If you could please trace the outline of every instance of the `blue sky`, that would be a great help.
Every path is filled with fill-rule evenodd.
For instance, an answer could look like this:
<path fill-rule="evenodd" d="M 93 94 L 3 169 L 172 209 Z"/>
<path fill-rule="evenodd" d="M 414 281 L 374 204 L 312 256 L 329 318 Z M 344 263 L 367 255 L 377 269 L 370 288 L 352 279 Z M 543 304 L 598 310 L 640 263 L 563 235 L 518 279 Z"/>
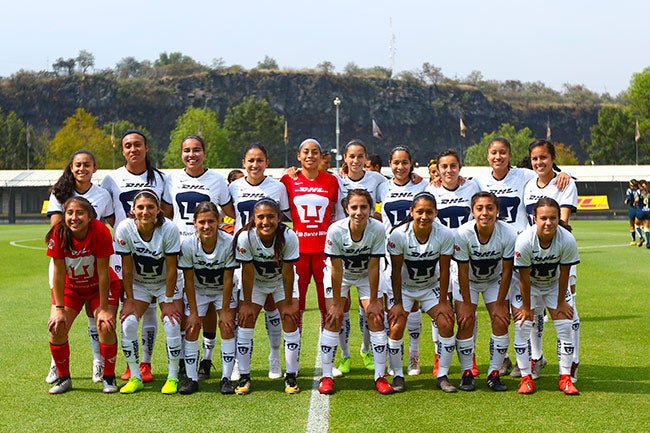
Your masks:
<path fill-rule="evenodd" d="M 0 51 L 0 76 L 6 77 L 19 70 L 49 70 L 56 59 L 75 57 L 82 48 L 94 54 L 96 69 L 112 67 L 122 58 L 132 56 L 139 60 L 155 60 L 161 52 L 179 51 L 209 66 L 214 58 L 222 58 L 227 63 L 252 68 L 267 55 L 275 59 L 281 67 L 310 68 L 325 60 L 332 62 L 340 72 L 349 61 L 364 67 L 390 66 L 391 17 L 395 44 L 394 71 L 413 70 L 428 62 L 441 68 L 445 76 L 462 78 L 474 70 L 481 71 L 485 79 L 539 81 L 560 90 L 563 83 L 583 84 L 593 91 L 615 95 L 628 87 L 631 76 L 649 66 L 650 33 L 647 29 L 650 2 L 638 0 L 573 0 L 525 1 L 505 0 L 456 2 L 433 0 L 372 1 L 338 0 L 319 1 L 299 0 L 198 1 L 194 2 L 122 0 L 99 2 L 72 0 L 61 2 L 36 0 L 29 2 L 12 1 L 2 7 L 3 17 L 0 32 L 3 47 Z"/>

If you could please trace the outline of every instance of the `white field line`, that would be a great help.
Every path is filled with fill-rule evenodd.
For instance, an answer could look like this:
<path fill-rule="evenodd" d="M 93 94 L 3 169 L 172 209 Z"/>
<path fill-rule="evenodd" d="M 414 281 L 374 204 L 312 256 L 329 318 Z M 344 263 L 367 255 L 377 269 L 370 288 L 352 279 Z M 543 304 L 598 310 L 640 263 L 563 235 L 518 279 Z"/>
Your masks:
<path fill-rule="evenodd" d="M 47 247 L 38 247 L 25 245 L 21 245 L 22 242 L 28 242 L 36 240 L 38 240 L 41 238 L 32 238 L 34 239 L 30 239 L 18 240 L 9 242 L 11 246 L 23 248 L 30 249 L 45 251 Z"/>
<path fill-rule="evenodd" d="M 319 336 L 314 373 L 313 384 L 311 392 L 310 405 L 308 415 L 307 426 L 306 433 L 324 433 L 328 432 L 329 424 L 329 396 L 320 394 L 318 390 L 319 380 L 322 374 L 321 365 L 321 353 L 320 334 Z"/>

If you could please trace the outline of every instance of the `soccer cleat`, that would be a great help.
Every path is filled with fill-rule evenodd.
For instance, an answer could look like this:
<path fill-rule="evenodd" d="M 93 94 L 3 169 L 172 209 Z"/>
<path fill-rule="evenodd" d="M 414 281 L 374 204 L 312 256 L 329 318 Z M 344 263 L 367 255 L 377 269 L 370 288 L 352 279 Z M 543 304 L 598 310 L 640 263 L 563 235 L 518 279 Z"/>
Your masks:
<path fill-rule="evenodd" d="M 198 391 L 199 389 L 199 382 L 188 378 L 179 389 L 179 393 L 183 395 L 187 395 L 192 394 Z"/>
<path fill-rule="evenodd" d="M 567 395 L 578 395 L 579 393 L 578 389 L 574 386 L 571 380 L 571 376 L 569 375 L 561 375 L 559 381 L 559 388 Z"/>
<path fill-rule="evenodd" d="M 185 360 L 183 359 L 179 359 L 178 376 L 179 379 L 184 381 L 184 380 L 188 378 L 186 371 Z"/>
<path fill-rule="evenodd" d="M 533 393 L 535 388 L 535 384 L 530 374 L 522 377 L 519 387 L 518 392 L 518 394 L 531 394 Z"/>
<path fill-rule="evenodd" d="M 141 376 L 143 383 L 147 383 L 152 382 L 154 378 L 153 377 L 151 370 L 151 364 L 149 363 L 141 363 L 139 368 L 141 373 Z"/>
<path fill-rule="evenodd" d="M 475 389 L 475 384 L 474 377 L 472 371 L 473 370 L 465 370 L 462 375 L 461 382 L 459 386 L 459 389 L 463 391 L 474 391 Z"/>
<path fill-rule="evenodd" d="M 510 373 L 510 377 L 514 377 L 517 378 L 522 377 L 521 371 L 518 365 L 516 363 L 513 369 Z"/>
<path fill-rule="evenodd" d="M 334 367 L 332 369 L 332 374 L 334 378 L 338 378 L 343 376 L 343 374 L 338 368 Z"/>
<path fill-rule="evenodd" d="M 410 376 L 416 376 L 420 374 L 421 372 L 419 358 L 419 354 L 412 354 L 414 355 L 409 355 L 409 359 L 407 373 Z"/>
<path fill-rule="evenodd" d="M 337 367 L 337 368 L 341 373 L 346 374 L 350 372 L 351 361 L 351 357 L 341 357 L 340 361 Z M 374 362 L 373 360 L 373 364 L 374 366 Z"/>
<path fill-rule="evenodd" d="M 226 377 L 223 377 L 220 382 L 220 392 L 224 395 L 226 395 L 235 394 L 235 390 L 230 379 Z"/>
<path fill-rule="evenodd" d="M 438 376 L 439 364 L 439 356 L 436 352 L 434 355 L 434 364 L 432 372 L 432 375 L 436 377 Z"/>
<path fill-rule="evenodd" d="M 233 370 L 230 377 L 231 381 L 236 382 L 240 379 L 240 374 L 239 369 L 238 362 L 236 359 L 234 365 Z"/>
<path fill-rule="evenodd" d="M 170 395 L 175 394 L 178 392 L 178 382 L 179 382 L 177 378 L 169 377 L 168 377 L 166 381 L 161 390 L 162 393 L 166 395 Z"/>
<path fill-rule="evenodd" d="M 636 245 L 636 241 L 632 240 L 629 245 L 631 246 L 635 246 Z"/>
<path fill-rule="evenodd" d="M 375 387 L 378 392 L 383 395 L 388 395 L 394 393 L 393 389 L 386 379 L 383 377 L 379 377 L 375 382 Z"/>
<path fill-rule="evenodd" d="M 499 375 L 502 376 L 508 375 L 508 374 L 511 370 L 513 368 L 513 364 L 510 358 L 506 355 L 499 370 Z"/>
<path fill-rule="evenodd" d="M 52 361 L 48 374 L 45 379 L 45 382 L 49 384 L 54 384 L 58 379 L 58 372 L 55 364 Z"/>
<path fill-rule="evenodd" d="M 95 383 L 101 383 L 103 380 L 103 371 L 104 369 L 102 361 L 93 361 L 92 374 L 92 381 Z"/>
<path fill-rule="evenodd" d="M 532 365 L 531 372 L 533 380 L 537 380 L 540 376 L 541 370 L 547 365 L 547 361 L 545 357 L 542 355 L 540 359 L 532 361 Z"/>
<path fill-rule="evenodd" d="M 124 372 L 120 377 L 120 379 L 124 381 L 128 381 L 131 377 L 130 369 L 128 363 Z"/>
<path fill-rule="evenodd" d="M 642 239 L 641 238 L 637 244 L 638 247 L 642 247 L 644 243 L 644 240 Z"/>
<path fill-rule="evenodd" d="M 108 394 L 116 393 L 119 389 L 116 383 L 115 376 L 103 376 L 102 380 L 103 384 L 103 393 Z"/>
<path fill-rule="evenodd" d="M 501 382 L 499 370 L 493 370 L 489 375 L 487 379 L 487 384 L 490 389 L 497 392 L 506 391 L 507 387 Z"/>
<path fill-rule="evenodd" d="M 201 381 L 210 379 L 211 369 L 215 367 L 214 366 L 211 361 L 211 360 L 204 359 L 200 362 L 198 370 L 198 380 Z"/>
<path fill-rule="evenodd" d="M 287 373 L 285 377 L 285 393 L 288 394 L 296 394 L 300 392 L 300 390 L 298 386 L 295 373 Z"/>
<path fill-rule="evenodd" d="M 58 378 L 54 386 L 49 389 L 49 394 L 61 394 L 72 390 L 72 382 L 70 376 L 65 376 L 67 377 L 62 377 Z"/>
<path fill-rule="evenodd" d="M 365 368 L 370 371 L 374 371 L 374 360 L 372 352 L 360 352 Z"/>
<path fill-rule="evenodd" d="M 125 385 L 121 387 L 120 392 L 122 394 L 132 394 L 144 388 L 142 380 L 135 377 L 131 377 Z"/>
<path fill-rule="evenodd" d="M 282 378 L 282 370 L 279 358 L 269 358 L 269 367 L 268 378 L 271 379 L 277 379 Z"/>
<path fill-rule="evenodd" d="M 572 362 L 572 364 L 570 372 L 572 383 L 576 383 L 578 380 L 578 371 L 579 363 Z"/>
<path fill-rule="evenodd" d="M 437 378 L 436 383 L 437 387 L 443 391 L 447 393 L 453 393 L 457 392 L 457 389 L 449 382 L 448 377 L 445 375 Z"/>
<path fill-rule="evenodd" d="M 472 370 L 471 370 L 473 377 L 477 377 L 479 376 L 479 372 L 476 360 L 476 356 L 474 353 L 473 358 Z"/>
<path fill-rule="evenodd" d="M 332 378 L 328 377 L 322 377 L 319 381 L 319 383 L 318 390 L 320 394 L 330 395 L 334 393 L 334 382 Z"/>
<path fill-rule="evenodd" d="M 395 376 L 393 379 L 392 387 L 393 391 L 397 393 L 402 392 L 405 390 L 405 382 L 404 377 L 400 376 Z"/>
<path fill-rule="evenodd" d="M 235 389 L 235 393 L 239 395 L 244 395 L 249 393 L 250 392 L 251 384 L 251 380 L 249 375 L 247 374 L 241 374 L 240 378 L 238 382 L 238 385 Z"/>

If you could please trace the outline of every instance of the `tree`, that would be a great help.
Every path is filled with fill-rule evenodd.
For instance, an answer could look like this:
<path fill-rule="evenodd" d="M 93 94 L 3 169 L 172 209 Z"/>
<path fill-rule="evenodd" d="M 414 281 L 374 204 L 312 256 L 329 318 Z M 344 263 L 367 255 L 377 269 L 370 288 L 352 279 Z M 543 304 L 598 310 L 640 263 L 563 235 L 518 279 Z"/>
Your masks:
<path fill-rule="evenodd" d="M 326 75 L 334 73 L 335 69 L 335 67 L 333 63 L 329 61 L 324 61 L 317 64 L 316 69 L 319 72 Z"/>
<path fill-rule="evenodd" d="M 603 106 L 598 112 L 598 123 L 591 128 L 591 144 L 586 149 L 591 159 L 597 164 L 635 164 L 635 118 L 630 115 L 626 109 L 614 106 Z M 639 150 L 640 162 L 648 160 L 648 146 L 641 140 L 639 144 Z M 645 126 L 642 122 L 639 129 L 646 130 Z"/>
<path fill-rule="evenodd" d="M 27 138 L 26 129 L 27 127 L 14 111 L 5 114 L 0 108 L 0 169 L 23 169 L 27 168 Z M 29 125 L 30 139 L 30 168 L 37 166 L 33 162 L 39 159 L 42 147 L 34 137 L 34 129 Z"/>
<path fill-rule="evenodd" d="M 81 50 L 76 58 L 76 62 L 78 66 L 79 70 L 82 74 L 86 74 L 88 70 L 94 68 L 94 61 L 95 63 L 94 55 L 88 51 L 84 50 Z"/>
<path fill-rule="evenodd" d="M 633 74 L 631 80 L 627 93 L 627 98 L 629 105 L 626 111 L 631 116 L 637 116 L 643 119 L 650 119 L 650 67 L 646 67 L 642 72 Z"/>
<path fill-rule="evenodd" d="M 284 166 L 284 157 L 285 151 L 283 138 L 284 128 L 284 116 L 279 116 L 275 113 L 266 100 L 259 100 L 252 97 L 245 97 L 241 103 L 228 109 L 224 121 L 223 126 L 227 133 L 230 150 L 240 161 L 243 148 L 249 144 L 254 143 L 262 144 L 268 149 L 272 167 L 280 167 Z"/>
<path fill-rule="evenodd" d="M 569 165 L 577 165 L 579 162 L 577 157 L 571 146 L 561 142 L 555 142 L 554 145 L 556 153 L 556 159 L 555 161 L 558 166 Z"/>
<path fill-rule="evenodd" d="M 257 61 L 257 65 L 255 69 L 262 70 L 278 70 L 279 68 L 277 61 L 273 58 L 268 56 L 269 55 L 265 55 L 264 59 L 262 61 L 258 62 Z"/>
<path fill-rule="evenodd" d="M 427 82 L 431 84 L 437 84 L 443 81 L 445 78 L 442 72 L 441 68 L 435 66 L 425 61 L 422 66 L 422 72 L 421 70 L 422 79 Z"/>
<path fill-rule="evenodd" d="M 487 158 L 487 149 L 490 141 L 495 138 L 500 137 L 504 137 L 510 142 L 512 150 L 512 164 L 514 165 L 526 156 L 528 156 L 528 147 L 535 139 L 530 129 L 526 127 L 517 131 L 515 126 L 505 123 L 500 126 L 498 130 L 488 133 L 484 133 L 480 141 L 467 149 L 464 160 L 466 165 L 484 166 L 488 165 Z"/>
<path fill-rule="evenodd" d="M 132 57 L 124 57 L 116 64 L 115 71 L 118 77 L 122 79 L 133 78 L 150 77 L 154 76 L 151 62 L 146 60 L 141 62 Z"/>
<path fill-rule="evenodd" d="M 89 113 L 84 108 L 77 108 L 75 114 L 65 119 L 63 128 L 59 130 L 49 144 L 49 149 L 47 157 L 46 168 L 57 169 L 62 169 L 68 162 L 71 154 L 77 150 L 82 149 L 86 149 L 90 151 L 94 154 L 98 167 L 103 168 L 108 168 L 112 167 L 112 148 L 110 142 L 110 135 L 106 134 L 97 124 L 97 118 Z"/>
<path fill-rule="evenodd" d="M 207 71 L 209 69 L 190 57 L 178 52 L 172 52 L 168 54 L 164 51 L 154 63 L 154 67 L 161 76 L 177 76 L 190 75 L 195 73 Z"/>
<path fill-rule="evenodd" d="M 180 168 L 184 166 L 181 157 L 181 140 L 188 135 L 201 135 L 206 145 L 206 158 L 204 162 L 204 166 L 215 168 L 238 166 L 240 161 L 239 153 L 231 152 L 228 146 L 228 138 L 226 132 L 220 127 L 216 112 L 208 108 L 196 108 L 190 106 L 176 121 L 176 128 L 171 131 L 169 147 L 163 158 L 163 167 L 168 168 Z"/>
<path fill-rule="evenodd" d="M 354 76 L 358 76 L 363 74 L 363 70 L 357 64 L 353 62 L 349 62 L 344 66 L 344 70 L 343 71 L 345 75 Z"/>
<path fill-rule="evenodd" d="M 52 65 L 54 71 L 56 75 L 74 75 L 74 69 L 76 62 L 76 60 L 72 58 L 65 60 L 60 56 Z"/>

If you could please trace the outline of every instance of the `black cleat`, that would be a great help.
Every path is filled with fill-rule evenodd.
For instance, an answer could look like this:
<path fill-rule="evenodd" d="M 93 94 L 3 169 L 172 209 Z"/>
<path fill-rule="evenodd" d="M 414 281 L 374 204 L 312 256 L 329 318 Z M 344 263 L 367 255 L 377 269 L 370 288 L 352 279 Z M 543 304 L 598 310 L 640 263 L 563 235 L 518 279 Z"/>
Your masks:
<path fill-rule="evenodd" d="M 180 394 L 187 395 L 195 393 L 199 388 L 199 382 L 188 378 L 180 388 L 179 391 Z"/>
<path fill-rule="evenodd" d="M 459 386 L 459 389 L 463 391 L 474 391 L 475 389 L 475 383 L 473 374 L 471 369 L 464 371 L 462 377 L 461 382 Z"/>
<path fill-rule="evenodd" d="M 499 370 L 493 370 L 489 375 L 487 379 L 487 384 L 489 388 L 493 391 L 499 392 L 502 391 L 506 391 L 507 387 L 503 384 L 500 378 Z"/>
<path fill-rule="evenodd" d="M 234 394 L 235 390 L 230 379 L 226 377 L 225 377 L 221 379 L 220 384 L 220 392 L 224 395 Z"/>
<path fill-rule="evenodd" d="M 215 367 L 214 366 L 211 361 L 212 360 L 207 360 L 205 359 L 201 361 L 200 362 L 198 369 L 198 380 L 201 381 L 210 379 L 211 369 Z"/>

